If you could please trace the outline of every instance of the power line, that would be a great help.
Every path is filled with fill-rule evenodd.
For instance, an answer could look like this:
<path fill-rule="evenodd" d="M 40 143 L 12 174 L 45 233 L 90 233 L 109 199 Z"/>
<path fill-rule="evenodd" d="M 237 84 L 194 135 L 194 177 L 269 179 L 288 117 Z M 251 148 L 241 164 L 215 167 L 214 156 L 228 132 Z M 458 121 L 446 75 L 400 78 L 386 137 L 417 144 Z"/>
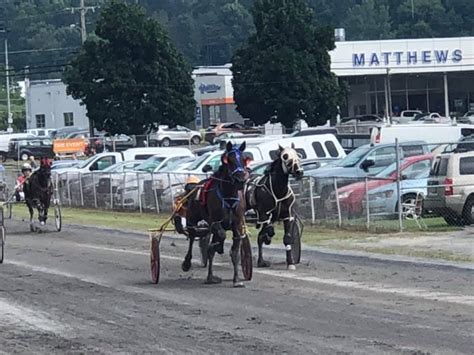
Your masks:
<path fill-rule="evenodd" d="M 13 51 L 9 51 L 9 55 L 12 54 L 23 54 L 27 53 L 46 52 L 60 51 L 75 50 L 82 48 L 80 47 L 63 47 L 61 48 L 57 48 L 37 49 L 23 50 Z M 0 52 L 0 55 L 4 55 L 5 54 L 4 52 Z"/>

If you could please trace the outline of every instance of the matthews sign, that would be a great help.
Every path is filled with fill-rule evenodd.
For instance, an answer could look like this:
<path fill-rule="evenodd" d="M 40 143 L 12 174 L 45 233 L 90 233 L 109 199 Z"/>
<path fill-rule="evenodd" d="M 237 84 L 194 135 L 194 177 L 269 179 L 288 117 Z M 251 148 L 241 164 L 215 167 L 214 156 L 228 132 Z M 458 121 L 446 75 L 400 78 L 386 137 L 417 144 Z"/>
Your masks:
<path fill-rule="evenodd" d="M 474 37 L 464 37 L 460 38 L 430 39 L 345 42 L 336 42 L 337 48 L 331 52 L 331 69 L 338 76 L 370 75 L 392 73 L 390 74 L 465 71 L 474 70 Z"/>
<path fill-rule="evenodd" d="M 405 52 L 401 51 L 374 53 L 367 54 L 363 53 L 353 53 L 352 60 L 353 67 L 376 66 L 384 65 L 383 66 L 397 65 L 399 66 L 403 64 L 411 65 L 436 63 L 439 64 L 443 64 L 448 62 L 457 63 L 461 62 L 463 58 L 461 49 L 456 49 L 452 51 L 448 50 L 430 50 Z"/>

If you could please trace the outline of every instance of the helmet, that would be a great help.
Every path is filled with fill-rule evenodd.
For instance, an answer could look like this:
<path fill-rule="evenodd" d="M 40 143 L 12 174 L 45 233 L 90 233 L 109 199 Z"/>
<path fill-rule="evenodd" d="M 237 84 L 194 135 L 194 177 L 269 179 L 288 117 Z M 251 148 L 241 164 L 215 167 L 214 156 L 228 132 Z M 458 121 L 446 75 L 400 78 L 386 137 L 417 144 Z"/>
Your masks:
<path fill-rule="evenodd" d="M 192 175 L 190 176 L 189 176 L 186 182 L 186 184 L 196 184 L 200 183 L 200 179 L 197 177 L 193 175 Z"/>
<path fill-rule="evenodd" d="M 25 163 L 22 167 L 22 171 L 24 171 L 28 170 L 32 171 L 32 168 L 30 164 L 29 163 Z"/>

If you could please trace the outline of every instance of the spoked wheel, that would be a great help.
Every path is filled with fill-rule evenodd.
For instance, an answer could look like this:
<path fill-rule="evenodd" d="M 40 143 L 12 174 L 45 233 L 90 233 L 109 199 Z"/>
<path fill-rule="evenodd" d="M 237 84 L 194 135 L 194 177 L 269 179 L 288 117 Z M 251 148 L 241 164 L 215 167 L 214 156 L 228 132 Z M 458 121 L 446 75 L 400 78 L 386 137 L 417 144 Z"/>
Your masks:
<path fill-rule="evenodd" d="M 151 273 L 152 281 L 154 284 L 158 284 L 160 275 L 160 256 L 159 243 L 160 245 L 159 239 L 152 235 L 151 240 L 150 258 L 151 264 Z"/>
<path fill-rule="evenodd" d="M 55 223 L 56 231 L 59 232 L 61 231 L 62 225 L 62 219 L 60 207 L 58 202 L 56 200 L 54 203 L 54 211 Z"/>
<path fill-rule="evenodd" d="M 246 237 L 241 240 L 241 246 L 240 250 L 241 258 L 241 264 L 243 275 L 245 280 L 248 281 L 252 279 L 253 266 L 251 245 L 249 236 L 247 235 Z"/>
<path fill-rule="evenodd" d="M 291 230 L 291 234 L 293 238 L 294 242 L 292 246 L 292 250 L 293 260 L 295 264 L 299 264 L 301 259 L 301 237 L 303 233 L 303 230 L 304 226 L 302 222 L 299 218 L 300 217 L 296 217 L 293 224 L 292 225 Z"/>
<path fill-rule="evenodd" d="M 199 241 L 199 245 L 201 256 L 201 263 L 202 267 L 206 267 L 208 262 L 208 252 L 210 240 L 210 234 L 208 233 L 205 235 L 201 236 L 200 240 Z"/>

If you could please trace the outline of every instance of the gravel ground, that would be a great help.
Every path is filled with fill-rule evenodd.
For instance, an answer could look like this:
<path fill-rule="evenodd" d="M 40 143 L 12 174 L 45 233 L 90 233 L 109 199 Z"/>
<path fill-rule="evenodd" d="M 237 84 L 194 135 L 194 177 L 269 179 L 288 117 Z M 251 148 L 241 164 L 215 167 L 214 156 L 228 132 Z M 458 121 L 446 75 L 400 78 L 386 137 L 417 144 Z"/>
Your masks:
<path fill-rule="evenodd" d="M 150 283 L 148 240 L 144 235 L 92 228 L 65 226 L 63 232 L 28 233 L 28 225 L 18 221 L 7 221 L 8 234 L 5 263 L 0 266 L 0 353 L 227 353 L 309 353 L 328 354 L 339 353 L 378 354 L 407 353 L 471 354 L 474 347 L 473 328 L 474 292 L 472 270 L 453 267 L 320 253 L 313 251 L 303 254 L 303 261 L 296 272 L 285 271 L 282 250 L 269 250 L 274 264 L 270 269 L 254 269 L 254 279 L 243 289 L 232 289 L 229 253 L 217 258 L 216 273 L 224 278 L 223 284 L 210 286 L 203 283 L 206 273 L 197 263 L 199 255 L 195 250 L 196 262 L 189 273 L 182 272 L 179 266 L 187 248 L 183 240 L 164 239 L 162 243 L 162 274 L 159 286 Z"/>

